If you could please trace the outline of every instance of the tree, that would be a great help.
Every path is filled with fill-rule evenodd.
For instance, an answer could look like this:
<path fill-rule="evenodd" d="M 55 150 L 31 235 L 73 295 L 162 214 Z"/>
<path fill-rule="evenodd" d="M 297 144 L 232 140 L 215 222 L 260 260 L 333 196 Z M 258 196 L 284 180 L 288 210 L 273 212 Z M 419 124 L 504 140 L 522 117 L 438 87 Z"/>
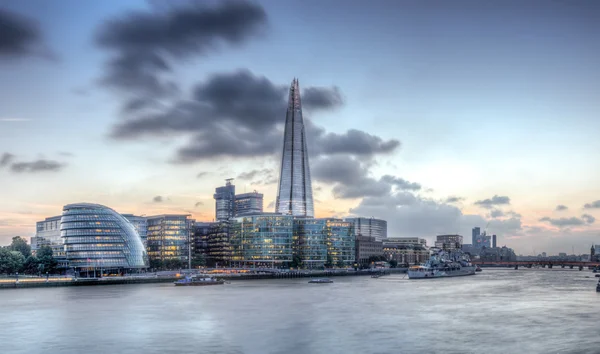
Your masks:
<path fill-rule="evenodd" d="M 19 252 L 25 257 L 23 258 L 27 258 L 32 255 L 31 254 L 31 249 L 30 245 L 28 245 L 26 240 L 19 236 L 17 236 L 12 238 L 12 242 L 8 247 L 10 250 Z"/>
<path fill-rule="evenodd" d="M 328 253 L 325 265 L 325 267 L 328 267 L 329 268 L 333 266 L 333 259 L 331 255 L 329 254 Z"/>
<path fill-rule="evenodd" d="M 13 274 L 17 272 L 22 270 L 23 265 L 25 261 L 25 257 L 21 253 L 17 251 L 13 251 L 8 248 L 0 248 L 0 274 L 2 273 L 9 274 Z"/>
<path fill-rule="evenodd" d="M 302 265 L 302 260 L 299 254 L 294 254 L 292 258 L 292 261 L 290 266 L 293 268 L 300 268 Z"/>
<path fill-rule="evenodd" d="M 51 246 L 44 245 L 39 248 L 37 252 L 37 256 L 39 267 L 40 272 L 47 272 L 51 274 L 56 273 L 57 271 L 58 262 L 56 260 L 53 256 L 53 252 Z"/>
<path fill-rule="evenodd" d="M 390 267 L 392 268 L 396 268 L 398 264 L 399 263 L 395 260 L 393 259 L 389 261 Z"/>
<path fill-rule="evenodd" d="M 39 261 L 38 258 L 32 255 L 27 258 L 24 263 L 23 267 L 23 271 L 27 274 L 37 274 L 38 272 Z"/>
<path fill-rule="evenodd" d="M 201 266 L 205 266 L 206 262 L 205 258 L 203 254 L 196 254 L 192 259 L 192 266 L 193 268 L 197 268 Z"/>
<path fill-rule="evenodd" d="M 153 269 L 161 269 L 164 267 L 163 262 L 159 259 L 150 259 L 149 262 L 149 267 Z"/>
<path fill-rule="evenodd" d="M 342 268 L 346 267 L 345 266 L 344 262 L 340 259 L 339 261 L 338 259 L 337 266 L 337 267 Z"/>

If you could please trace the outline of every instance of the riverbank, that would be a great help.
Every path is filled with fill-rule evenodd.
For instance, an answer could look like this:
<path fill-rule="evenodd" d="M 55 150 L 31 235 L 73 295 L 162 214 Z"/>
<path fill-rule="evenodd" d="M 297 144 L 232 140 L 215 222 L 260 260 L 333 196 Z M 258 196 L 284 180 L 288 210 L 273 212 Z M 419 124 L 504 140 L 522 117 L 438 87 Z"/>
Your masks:
<path fill-rule="evenodd" d="M 184 277 L 184 275 L 178 274 L 173 275 L 161 276 L 138 276 L 91 278 L 23 278 L 18 281 L 3 279 L 0 283 L 0 289 L 30 288 L 49 287 L 82 286 L 134 284 L 161 283 L 173 282 Z M 306 271 L 304 272 L 284 272 L 262 273 L 233 273 L 225 274 L 213 273 L 212 276 L 225 279 L 230 281 L 281 279 L 323 277 L 354 276 L 365 276 L 374 274 L 377 271 L 320 271 L 310 272 Z M 406 273 L 407 268 L 396 268 L 383 271 L 388 274 Z"/>

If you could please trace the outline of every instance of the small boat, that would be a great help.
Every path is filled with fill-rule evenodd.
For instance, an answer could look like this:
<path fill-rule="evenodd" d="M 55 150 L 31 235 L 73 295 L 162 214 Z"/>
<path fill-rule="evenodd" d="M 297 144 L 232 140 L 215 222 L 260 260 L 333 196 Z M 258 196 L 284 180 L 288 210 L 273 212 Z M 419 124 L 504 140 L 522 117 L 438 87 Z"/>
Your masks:
<path fill-rule="evenodd" d="M 482 270 L 480 266 L 478 265 L 477 264 L 475 271 L 477 272 L 481 272 Z"/>
<path fill-rule="evenodd" d="M 333 281 L 331 279 L 327 278 L 321 278 L 317 279 L 312 279 L 307 283 L 315 283 L 319 284 L 326 283 L 333 283 Z"/>
<path fill-rule="evenodd" d="M 382 276 L 379 274 L 375 274 L 370 277 L 372 278 L 378 278 Z"/>
<path fill-rule="evenodd" d="M 597 285 L 596 290 L 598 292 L 600 292 L 600 280 Z"/>
<path fill-rule="evenodd" d="M 218 285 L 222 285 L 225 283 L 223 280 L 219 280 L 209 276 L 186 276 L 186 277 L 175 282 L 174 283 L 175 286 L 199 286 Z"/>

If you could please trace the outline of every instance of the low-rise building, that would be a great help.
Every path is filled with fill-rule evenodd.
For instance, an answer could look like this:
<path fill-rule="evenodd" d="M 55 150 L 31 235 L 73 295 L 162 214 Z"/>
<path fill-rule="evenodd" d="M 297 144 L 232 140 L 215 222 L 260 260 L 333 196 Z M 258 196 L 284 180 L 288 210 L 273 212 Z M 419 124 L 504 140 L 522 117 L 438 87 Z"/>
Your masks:
<path fill-rule="evenodd" d="M 188 258 L 191 252 L 191 239 L 194 221 L 189 214 L 165 214 L 161 215 L 151 216 L 147 217 L 147 250 L 150 261 L 154 265 L 156 261 L 168 261 L 177 260 L 188 263 Z"/>
<path fill-rule="evenodd" d="M 447 251 L 458 250 L 462 249 L 463 240 L 463 236 L 459 235 L 438 235 L 436 238 L 435 247 L 442 249 Z"/>
<path fill-rule="evenodd" d="M 355 243 L 355 261 L 360 264 L 366 264 L 371 256 L 379 256 L 383 255 L 383 241 L 376 241 L 375 237 L 361 236 L 356 236 Z"/>

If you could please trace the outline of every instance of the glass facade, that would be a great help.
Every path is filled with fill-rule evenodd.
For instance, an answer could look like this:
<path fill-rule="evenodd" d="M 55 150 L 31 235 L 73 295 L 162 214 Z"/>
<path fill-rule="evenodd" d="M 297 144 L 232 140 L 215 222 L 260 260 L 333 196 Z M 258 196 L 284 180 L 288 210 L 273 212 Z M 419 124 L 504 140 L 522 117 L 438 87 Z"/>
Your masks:
<path fill-rule="evenodd" d="M 355 239 L 354 224 L 340 219 L 324 219 L 326 222 L 326 233 L 328 257 L 334 266 L 348 266 L 353 264 L 355 260 Z"/>
<path fill-rule="evenodd" d="M 61 216 L 56 216 L 52 217 L 49 217 L 42 221 L 36 222 L 36 247 L 35 251 L 37 251 L 38 245 L 49 245 L 53 251 L 53 255 L 56 259 L 59 265 L 59 268 L 66 268 L 67 264 L 60 228 Z M 33 241 L 32 244 L 32 251 L 33 247 Z"/>
<path fill-rule="evenodd" d="M 383 241 L 383 239 L 387 238 L 387 221 L 379 219 L 362 217 L 358 217 L 354 218 L 346 218 L 345 221 L 351 222 L 354 224 L 355 232 L 357 236 L 361 236 L 374 237 L 376 241 Z"/>
<path fill-rule="evenodd" d="M 232 218 L 229 227 L 230 244 L 232 253 L 231 260 L 233 264 L 242 266 L 247 265 L 259 267 L 287 267 L 292 260 L 293 217 L 289 215 L 283 215 L 274 213 L 270 214 L 263 213 Z"/>
<path fill-rule="evenodd" d="M 294 79 L 290 88 L 288 106 L 286 116 L 282 157 L 278 191 L 278 195 L 276 201 L 276 212 L 287 215 L 310 217 L 314 217 L 314 208 L 306 138 L 301 105 L 299 84 L 297 79 Z"/>
<path fill-rule="evenodd" d="M 303 268 L 322 268 L 325 264 L 327 260 L 327 222 L 325 219 L 303 218 L 296 218 L 294 221 L 293 246 L 293 252 L 301 258 Z"/>
<path fill-rule="evenodd" d="M 249 193 L 239 194 L 235 196 L 235 216 L 247 214 L 263 213 L 263 194 L 253 191 L 255 192 Z"/>
<path fill-rule="evenodd" d="M 215 213 L 217 221 L 226 221 L 230 218 L 234 216 L 235 212 L 235 186 L 231 182 L 232 179 L 226 179 L 226 185 L 221 187 L 216 188 L 214 196 L 215 202 Z"/>
<path fill-rule="evenodd" d="M 147 222 L 146 218 L 142 216 L 138 216 L 131 214 L 122 214 L 126 219 L 130 221 L 140 236 L 141 240 L 144 245 L 144 247 L 146 247 L 147 235 Z"/>
<path fill-rule="evenodd" d="M 136 268 L 146 268 L 148 264 L 145 250 L 140 237 L 132 224 L 120 214 L 110 208 L 96 204 L 80 203 L 66 205 L 63 209 L 63 213 L 60 223 L 60 232 L 64 245 L 64 252 L 69 266 L 79 270 L 87 268 L 123 268 L 127 269 Z"/>
<path fill-rule="evenodd" d="M 193 231 L 194 220 L 189 219 L 189 215 L 185 214 L 183 215 L 179 214 L 177 215 L 160 215 L 147 217 L 147 249 L 150 260 L 157 260 L 178 259 L 183 261 L 187 261 L 191 248 L 191 234 Z"/>

